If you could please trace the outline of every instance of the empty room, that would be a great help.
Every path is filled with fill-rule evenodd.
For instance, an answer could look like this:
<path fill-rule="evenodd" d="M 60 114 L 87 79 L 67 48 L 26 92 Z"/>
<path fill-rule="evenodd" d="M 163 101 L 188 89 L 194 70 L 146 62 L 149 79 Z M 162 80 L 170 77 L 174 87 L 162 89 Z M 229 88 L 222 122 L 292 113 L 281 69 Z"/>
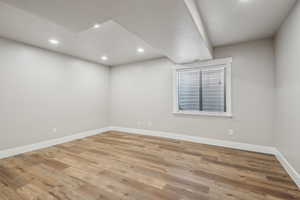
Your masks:
<path fill-rule="evenodd" d="M 300 2 L 295 0 L 0 0 L 0 200 L 300 200 Z"/>

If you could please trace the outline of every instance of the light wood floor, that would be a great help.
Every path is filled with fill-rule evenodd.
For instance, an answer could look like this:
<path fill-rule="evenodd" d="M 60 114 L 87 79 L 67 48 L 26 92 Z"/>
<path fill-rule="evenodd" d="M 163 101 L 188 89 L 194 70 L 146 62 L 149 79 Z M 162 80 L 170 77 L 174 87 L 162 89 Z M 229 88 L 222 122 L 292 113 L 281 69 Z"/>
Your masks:
<path fill-rule="evenodd" d="M 103 199 L 114 200 L 120 199 L 153 200 L 165 199 L 170 200 L 285 200 L 300 199 L 300 192 L 284 170 L 274 156 L 248 152 L 188 142 L 114 132 L 107 133 L 25 154 L 0 160 L 0 200 L 99 200 Z"/>

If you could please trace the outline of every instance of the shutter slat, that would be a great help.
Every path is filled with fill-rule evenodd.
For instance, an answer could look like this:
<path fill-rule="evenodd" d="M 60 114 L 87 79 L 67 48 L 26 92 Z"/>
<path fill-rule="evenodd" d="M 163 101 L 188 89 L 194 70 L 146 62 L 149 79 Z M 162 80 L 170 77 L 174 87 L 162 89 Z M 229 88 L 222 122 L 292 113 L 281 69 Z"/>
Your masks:
<path fill-rule="evenodd" d="M 203 109 L 204 111 L 215 112 L 225 112 L 225 105 L 224 107 L 225 101 L 225 78 L 224 69 L 221 69 L 217 70 L 213 70 L 203 71 L 202 74 L 202 103 Z"/>
<path fill-rule="evenodd" d="M 225 88 L 225 69 L 220 69 L 202 70 L 180 71 L 177 73 L 178 89 L 177 87 L 178 97 L 179 110 L 184 111 L 195 111 L 218 112 L 226 112 L 226 105 L 225 97 L 226 93 Z"/>
<path fill-rule="evenodd" d="M 178 84 L 179 82 L 178 92 L 179 96 L 178 97 L 179 109 L 183 111 L 194 110 L 200 110 L 200 71 L 183 71 L 178 73 Z"/>

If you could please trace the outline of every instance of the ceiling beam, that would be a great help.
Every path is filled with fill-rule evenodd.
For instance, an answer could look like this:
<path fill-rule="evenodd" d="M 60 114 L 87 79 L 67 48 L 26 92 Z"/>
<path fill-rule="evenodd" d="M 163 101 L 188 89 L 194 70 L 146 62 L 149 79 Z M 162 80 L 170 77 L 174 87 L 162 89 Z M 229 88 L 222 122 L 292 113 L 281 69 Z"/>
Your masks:
<path fill-rule="evenodd" d="M 203 42 L 206 46 L 211 58 L 213 58 L 213 50 L 212 45 L 207 32 L 202 18 L 196 3 L 195 0 L 184 0 L 185 4 L 187 7 L 198 30 L 202 40 L 203 40 Z"/>

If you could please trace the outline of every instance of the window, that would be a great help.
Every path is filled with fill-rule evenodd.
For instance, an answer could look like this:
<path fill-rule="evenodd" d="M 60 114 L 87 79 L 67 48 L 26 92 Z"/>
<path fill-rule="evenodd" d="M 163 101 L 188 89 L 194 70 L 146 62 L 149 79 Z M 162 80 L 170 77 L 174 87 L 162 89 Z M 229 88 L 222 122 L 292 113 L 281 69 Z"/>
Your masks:
<path fill-rule="evenodd" d="M 179 66 L 175 68 L 174 75 L 174 114 L 197 114 L 201 115 L 224 116 L 231 117 L 231 64 L 232 60 L 230 57 L 226 59 L 220 59 L 196 64 L 185 66 Z"/>

